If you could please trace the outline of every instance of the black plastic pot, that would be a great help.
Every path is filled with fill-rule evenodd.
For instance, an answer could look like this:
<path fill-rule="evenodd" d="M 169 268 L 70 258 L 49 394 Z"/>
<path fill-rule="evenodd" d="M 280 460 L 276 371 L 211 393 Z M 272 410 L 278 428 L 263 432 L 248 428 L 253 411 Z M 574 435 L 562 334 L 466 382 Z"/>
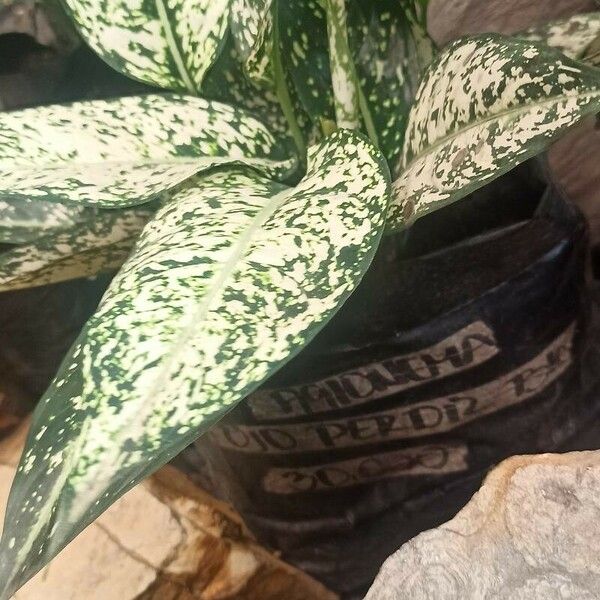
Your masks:
<path fill-rule="evenodd" d="M 466 200 L 425 217 L 406 234 L 386 239 L 367 277 L 331 323 L 303 353 L 227 416 L 211 434 L 201 439 L 184 457 L 195 465 L 198 481 L 238 508 L 261 542 L 280 550 L 284 559 L 304 569 L 347 598 L 362 597 L 385 558 L 411 537 L 452 517 L 466 503 L 490 467 L 509 455 L 558 450 L 572 441 L 600 409 L 600 402 L 592 392 L 599 380 L 600 358 L 592 345 L 598 341 L 585 282 L 587 235 L 584 219 L 555 186 L 539 178 L 535 165 L 527 164 Z"/>

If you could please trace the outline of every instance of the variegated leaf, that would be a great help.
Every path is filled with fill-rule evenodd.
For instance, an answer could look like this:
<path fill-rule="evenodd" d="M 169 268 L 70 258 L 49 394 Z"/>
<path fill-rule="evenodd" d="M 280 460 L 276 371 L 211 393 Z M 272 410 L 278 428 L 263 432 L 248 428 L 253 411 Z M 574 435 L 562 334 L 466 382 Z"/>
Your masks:
<path fill-rule="evenodd" d="M 571 58 L 581 58 L 587 49 L 600 34 L 600 12 L 593 12 L 584 14 L 575 15 L 569 18 L 554 21 L 541 26 L 532 28 L 524 32 L 515 35 L 526 40 L 543 42 L 559 50 Z"/>
<path fill-rule="evenodd" d="M 144 203 L 207 168 L 233 162 L 240 162 L 259 167 L 270 176 L 285 178 L 294 166 L 294 160 L 280 161 L 286 155 L 281 143 L 268 128 L 249 113 L 226 105 L 197 98 L 172 95 L 152 95 L 140 97 L 128 97 L 115 100 L 82 102 L 67 106 L 59 105 L 0 114 L 0 195 L 61 201 L 106 207 L 120 207 Z"/>
<path fill-rule="evenodd" d="M 321 0 L 326 9 L 329 44 L 330 63 L 336 121 L 338 127 L 352 129 L 360 128 L 360 113 L 358 80 L 352 55 L 348 42 L 347 21 L 346 0 Z"/>
<path fill-rule="evenodd" d="M 289 74 L 299 100 L 315 126 L 325 133 L 329 133 L 335 129 L 335 116 L 329 56 L 329 48 L 326 13 L 318 0 L 294 0 L 294 2 L 280 2 L 278 6 L 278 15 L 279 34 L 284 65 Z"/>
<path fill-rule="evenodd" d="M 67 205 L 56 202 L 50 202 L 27 198 L 14 199 L 6 198 L 0 200 L 0 243 L 26 243 L 48 234 L 70 229 L 94 213 L 94 209 L 72 205 Z"/>
<path fill-rule="evenodd" d="M 152 212 L 145 208 L 134 208 L 109 211 L 90 211 L 86 219 L 65 231 L 58 231 L 40 238 L 30 243 L 16 246 L 0 254 L 0 291 L 12 290 L 40 286 L 81 277 L 86 277 L 118 269 L 128 256 Z"/>
<path fill-rule="evenodd" d="M 396 164 L 401 154 L 408 114 L 423 73 L 433 59 L 434 45 L 427 33 L 425 21 L 425 11 L 419 0 L 380 0 L 368 3 L 361 0 L 349 0 L 348 5 L 348 27 L 349 41 L 359 80 L 363 119 L 369 120 L 375 140 L 390 164 Z"/>
<path fill-rule="evenodd" d="M 434 62 L 423 79 L 410 114 L 402 159 L 396 170 L 397 178 L 393 185 L 389 228 L 400 229 L 416 218 L 447 203 L 457 200 L 547 147 L 554 139 L 584 116 L 600 111 L 600 71 L 570 59 L 558 51 L 540 44 L 494 35 L 485 35 L 456 41 Z"/>
<path fill-rule="evenodd" d="M 272 65 L 276 97 L 286 117 L 290 133 L 294 140 L 298 155 L 304 160 L 306 153 L 306 145 L 318 142 L 321 138 L 320 133 L 311 121 L 309 116 L 305 111 L 295 88 L 290 72 L 284 65 L 283 53 L 284 49 L 281 40 L 280 12 L 286 3 L 276 0 L 273 4 L 273 26 Z"/>
<path fill-rule="evenodd" d="M 230 26 L 237 50 L 244 63 L 246 72 L 251 80 L 266 87 L 272 87 L 274 83 L 271 60 L 272 56 L 273 32 L 273 0 L 231 0 L 230 11 Z"/>
<path fill-rule="evenodd" d="M 200 91 L 205 73 L 217 58 L 227 31 L 229 12 L 229 0 L 63 0 L 83 36 L 93 49 L 109 64 L 118 71 L 139 80 L 164 88 L 196 94 Z"/>
<path fill-rule="evenodd" d="M 220 169 L 187 183 L 162 207 L 144 231 L 132 255 L 107 291 L 95 316 L 87 324 L 35 414 L 29 438 L 9 500 L 0 554 L 0 596 L 6 598 L 45 565 L 63 546 L 129 488 L 180 451 L 312 339 L 353 290 L 371 261 L 383 230 L 389 194 L 387 168 L 381 155 L 359 135 L 343 130 L 309 151 L 307 175 L 294 189 L 271 181 L 248 169 Z"/>
<path fill-rule="evenodd" d="M 203 93 L 204 98 L 221 101 L 253 113 L 267 126 L 272 133 L 280 137 L 289 135 L 288 125 L 276 95 L 273 90 L 262 88 L 245 76 L 243 68 L 243 62 L 235 46 L 232 36 L 228 36 L 222 51 L 217 61 L 207 74 L 204 82 Z"/>

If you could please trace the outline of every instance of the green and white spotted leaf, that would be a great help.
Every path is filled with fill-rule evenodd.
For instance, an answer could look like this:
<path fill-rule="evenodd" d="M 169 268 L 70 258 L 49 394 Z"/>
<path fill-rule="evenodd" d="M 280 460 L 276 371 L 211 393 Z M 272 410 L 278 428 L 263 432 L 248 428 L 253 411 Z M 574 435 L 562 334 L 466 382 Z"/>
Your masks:
<path fill-rule="evenodd" d="M 600 12 L 590 12 L 551 22 L 538 27 L 532 28 L 516 35 L 521 38 L 531 41 L 539 41 L 559 50 L 571 58 L 582 58 L 586 50 L 600 34 Z"/>
<path fill-rule="evenodd" d="M 285 179 L 296 166 L 293 159 L 284 160 L 286 152 L 281 140 L 252 114 L 223 104 L 198 98 L 173 95 L 150 95 L 44 107 L 0 114 L 0 196 L 67 202 L 103 207 L 123 207 L 147 202 L 196 174 L 211 167 L 236 162 L 256 166 L 272 177 Z"/>
<path fill-rule="evenodd" d="M 348 28 L 349 42 L 359 79 L 362 118 L 370 123 L 374 139 L 390 164 L 396 164 L 401 154 L 409 111 L 424 71 L 432 61 L 435 47 L 427 33 L 424 7 L 419 0 L 380 0 L 371 4 L 360 0 L 349 0 L 348 4 Z"/>
<path fill-rule="evenodd" d="M 359 91 L 358 80 L 348 40 L 346 0 L 321 0 L 326 9 L 331 74 L 336 122 L 338 127 L 350 129 L 359 129 L 361 121 L 360 116 Z"/>
<path fill-rule="evenodd" d="M 397 167 L 389 216 L 389 229 L 399 229 L 425 213 L 457 200 L 543 150 L 558 136 L 585 116 L 600 111 L 600 70 L 570 59 L 560 52 L 545 45 L 494 35 L 484 35 L 457 41 L 449 46 L 432 65 L 423 79 L 410 114 L 402 159 Z"/>
<path fill-rule="evenodd" d="M 144 230 L 132 254 L 107 291 L 98 310 L 85 327 L 45 397 L 40 402 L 10 496 L 0 551 L 0 597 L 6 598 L 57 554 L 62 547 L 128 489 L 174 456 L 308 343 L 348 297 L 370 264 L 383 231 L 389 195 L 389 176 L 384 159 L 366 139 L 349 131 L 340 131 L 309 151 L 306 177 L 294 188 L 268 180 L 250 169 L 220 169 L 186 183 L 160 210 Z"/>
<path fill-rule="evenodd" d="M 281 57 L 280 42 L 275 43 L 280 29 L 276 25 L 279 9 L 288 4 L 276 2 L 271 4 L 270 18 L 273 26 L 272 39 L 269 46 L 271 52 L 269 73 L 273 78 L 272 87 L 262 87 L 255 81 L 248 77 L 244 69 L 245 63 L 239 53 L 232 35 L 228 36 L 222 52 L 217 62 L 208 73 L 204 85 L 203 96 L 232 104 L 254 113 L 279 137 L 280 145 L 290 148 L 291 153 L 304 157 L 306 144 L 305 140 L 311 141 L 315 139 L 312 125 L 299 100 L 288 70 L 283 68 Z"/>
<path fill-rule="evenodd" d="M 262 88 L 245 76 L 242 60 L 237 51 L 232 36 L 228 36 L 222 51 L 217 61 L 207 74 L 204 82 L 203 97 L 209 99 L 223 102 L 253 113 L 267 126 L 272 133 L 281 136 L 289 136 L 288 126 L 277 97 L 273 91 L 266 88 Z"/>
<path fill-rule="evenodd" d="M 237 50 L 244 63 L 245 70 L 249 77 L 258 84 L 270 88 L 274 87 L 274 80 L 271 63 L 273 39 L 273 15 L 272 8 L 273 0 L 231 0 L 230 11 L 230 28 L 235 41 Z"/>
<path fill-rule="evenodd" d="M 143 208 L 135 208 L 110 211 L 90 211 L 85 220 L 74 225 L 71 229 L 52 233 L 27 244 L 19 245 L 0 253 L 0 291 L 14 290 L 40 286 L 116 270 L 124 263 L 152 212 Z"/>
<path fill-rule="evenodd" d="M 279 36 L 282 50 L 283 61 L 288 72 L 296 93 L 303 107 L 316 127 L 326 134 L 335 129 L 335 114 L 329 56 L 329 46 L 326 13 L 318 0 L 296 0 L 292 2 L 279 2 L 278 7 Z"/>
<path fill-rule="evenodd" d="M 94 213 L 93 209 L 84 207 L 53 202 L 41 201 L 36 199 L 24 198 L 14 199 L 6 198 L 0 200 L 0 243 L 18 244 L 30 242 L 48 234 L 70 229 L 87 218 Z"/>
<path fill-rule="evenodd" d="M 135 79 L 164 88 L 194 94 L 200 92 L 205 74 L 217 58 L 228 29 L 229 11 L 229 0 L 63 0 L 85 40 L 113 68 Z"/>

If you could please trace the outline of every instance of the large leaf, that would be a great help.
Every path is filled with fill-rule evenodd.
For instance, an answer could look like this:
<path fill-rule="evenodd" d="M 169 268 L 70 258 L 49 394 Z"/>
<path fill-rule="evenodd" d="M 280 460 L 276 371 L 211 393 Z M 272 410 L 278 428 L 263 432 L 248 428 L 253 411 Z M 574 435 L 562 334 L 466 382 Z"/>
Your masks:
<path fill-rule="evenodd" d="M 128 489 L 180 451 L 312 339 L 352 291 L 370 263 L 383 230 L 389 190 L 387 168 L 380 154 L 359 135 L 342 131 L 309 151 L 307 174 L 297 187 L 289 188 L 261 177 L 253 170 L 222 169 L 187 183 L 157 214 L 144 231 L 132 255 L 107 291 L 96 315 L 87 324 L 48 392 L 39 404 L 10 497 L 1 545 L 0 570 L 1 597 L 5 600 L 80 531 Z"/>
<path fill-rule="evenodd" d="M 425 11 L 419 0 L 379 0 L 371 3 L 360 0 L 349 0 L 348 5 L 348 27 L 349 43 L 359 80 L 363 119 L 369 119 L 378 145 L 390 164 L 396 164 L 401 154 L 408 114 L 424 71 L 433 60 L 434 46 L 427 33 L 425 21 Z"/>
<path fill-rule="evenodd" d="M 121 266 L 131 251 L 135 242 L 152 213 L 144 207 L 110 211 L 92 211 L 79 223 L 64 231 L 57 231 L 24 245 L 20 245 L 0 253 L 0 291 L 11 290 L 40 286 L 76 278 L 92 276 L 102 272 L 114 271 Z"/>
<path fill-rule="evenodd" d="M 268 175 L 286 177 L 294 161 L 278 162 L 285 156 L 281 144 L 266 126 L 249 113 L 226 105 L 197 98 L 172 95 L 151 95 L 114 100 L 82 102 L 67 106 L 59 105 L 0 114 L 0 195 L 70 202 L 107 207 L 142 204 L 206 168 L 235 161 L 262 167 Z"/>
<path fill-rule="evenodd" d="M 584 116 L 600 110 L 600 71 L 567 58 L 561 53 L 544 45 L 493 35 L 485 35 L 456 41 L 434 62 L 423 79 L 410 114 L 402 159 L 396 169 L 397 178 L 393 185 L 389 228 L 400 229 L 416 218 L 447 203 L 457 200 L 544 149 L 558 136 Z"/>
<path fill-rule="evenodd" d="M 48 234 L 70 229 L 75 225 L 94 213 L 93 209 L 77 206 L 26 198 L 12 199 L 11 198 L 0 199 L 0 243 L 26 243 Z"/>
<path fill-rule="evenodd" d="M 576 15 L 569 18 L 559 20 L 529 29 L 516 35 L 526 40 L 543 42 L 559 50 L 571 58 L 582 58 L 586 50 L 600 34 L 600 12 L 594 12 Z"/>
<path fill-rule="evenodd" d="M 272 69 L 273 17 L 272 8 L 273 0 L 231 0 L 230 11 L 230 26 L 236 45 L 237 50 L 244 63 L 246 72 L 251 79 L 259 84 L 270 87 L 274 86 L 274 79 Z"/>
<path fill-rule="evenodd" d="M 164 88 L 195 94 L 201 90 L 204 76 L 209 67 L 215 62 L 226 34 L 229 15 L 229 0 L 63 0 L 83 36 L 100 57 L 117 70 L 136 79 Z"/>

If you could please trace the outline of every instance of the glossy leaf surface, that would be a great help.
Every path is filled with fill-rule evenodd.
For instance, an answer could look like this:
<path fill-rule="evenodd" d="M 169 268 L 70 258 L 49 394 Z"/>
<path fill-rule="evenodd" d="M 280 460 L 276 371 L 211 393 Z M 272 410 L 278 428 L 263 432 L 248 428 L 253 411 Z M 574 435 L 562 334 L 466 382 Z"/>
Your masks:
<path fill-rule="evenodd" d="M 293 84 L 296 93 L 303 107 L 316 127 L 321 131 L 335 128 L 335 114 L 329 58 L 329 47 L 326 14 L 318 0 L 296 0 L 292 2 L 279 2 L 279 34 L 281 42 L 283 62 Z"/>
<path fill-rule="evenodd" d="M 96 52 L 113 68 L 133 78 L 164 88 L 196 94 L 201 90 L 204 75 L 217 58 L 227 31 L 229 12 L 229 0 L 64 0 L 64 4 L 70 12 L 83 37 Z"/>
<path fill-rule="evenodd" d="M 77 206 L 26 198 L 15 199 L 5 198 L 0 200 L 0 243 L 26 243 L 48 234 L 70 229 L 93 213 L 93 210 L 85 207 Z"/>
<path fill-rule="evenodd" d="M 271 60 L 272 54 L 273 32 L 273 19 L 272 8 L 273 0 L 231 0 L 230 10 L 231 14 L 230 23 L 231 31 L 236 44 L 237 51 L 244 63 L 245 69 L 250 79 L 265 86 L 271 87 L 274 83 Z"/>
<path fill-rule="evenodd" d="M 0 291 L 12 290 L 40 286 L 116 270 L 125 262 L 145 224 L 151 216 L 151 211 L 140 208 L 111 211 L 91 211 L 80 222 L 65 230 L 57 231 L 0 253 Z"/>
<path fill-rule="evenodd" d="M 396 164 L 401 154 L 408 115 L 423 73 L 432 61 L 434 54 L 434 45 L 427 33 L 423 6 L 416 0 L 380 0 L 376 2 L 364 2 L 360 0 L 351 0 L 348 4 L 348 27 L 349 43 L 357 72 L 362 116 L 372 129 L 374 139 L 390 164 Z"/>
<path fill-rule="evenodd" d="M 0 577 L 4 599 L 41 568 L 81 530 L 138 481 L 173 457 L 311 340 L 354 289 L 370 263 L 383 230 L 389 190 L 387 168 L 380 155 L 362 136 L 342 131 L 310 150 L 307 174 L 295 189 L 268 180 L 251 170 L 223 169 L 195 179 L 176 192 L 145 228 L 132 255 L 109 287 L 97 312 L 87 324 L 38 407 L 10 497 L 1 546 Z"/>
<path fill-rule="evenodd" d="M 281 142 L 269 128 L 248 112 L 198 98 L 173 95 L 150 95 L 106 101 L 102 100 L 37 108 L 0 114 L 0 195 L 4 196 L 68 202 L 105 207 L 123 207 L 147 202 L 192 176 L 212 166 L 235 162 L 255 165 L 273 177 L 286 177 L 295 161 L 278 162 L 286 156 Z"/>
<path fill-rule="evenodd" d="M 418 217 L 445 204 L 459 199 L 544 149 L 558 136 L 584 116 L 600 111 L 600 71 L 569 59 L 561 53 L 544 45 L 493 35 L 484 35 L 457 41 L 448 47 L 431 66 L 423 80 L 410 113 L 402 160 L 397 165 L 390 212 L 390 229 L 402 228 Z"/>

